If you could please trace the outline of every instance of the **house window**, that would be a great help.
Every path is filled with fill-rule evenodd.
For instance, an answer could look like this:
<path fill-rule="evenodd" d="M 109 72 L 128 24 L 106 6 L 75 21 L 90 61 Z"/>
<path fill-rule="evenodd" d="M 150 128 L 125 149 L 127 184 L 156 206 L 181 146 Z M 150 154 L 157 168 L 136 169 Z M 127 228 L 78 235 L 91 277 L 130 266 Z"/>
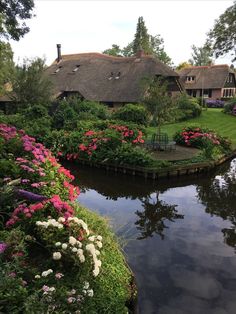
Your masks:
<path fill-rule="evenodd" d="M 186 78 L 186 82 L 189 83 L 196 81 L 195 80 L 195 76 L 187 76 Z"/>
<path fill-rule="evenodd" d="M 192 97 L 196 97 L 197 93 L 197 91 L 195 90 L 193 90 Z"/>
<path fill-rule="evenodd" d="M 192 96 L 192 90 L 190 88 L 188 91 L 187 89 L 187 94 L 190 96 Z"/>
<path fill-rule="evenodd" d="M 223 98 L 229 98 L 234 96 L 235 94 L 235 89 L 233 88 L 227 88 L 223 89 Z"/>
<path fill-rule="evenodd" d="M 227 78 L 227 82 L 226 80 L 227 83 L 232 83 L 233 81 L 233 75 L 231 74 L 229 74 Z"/>

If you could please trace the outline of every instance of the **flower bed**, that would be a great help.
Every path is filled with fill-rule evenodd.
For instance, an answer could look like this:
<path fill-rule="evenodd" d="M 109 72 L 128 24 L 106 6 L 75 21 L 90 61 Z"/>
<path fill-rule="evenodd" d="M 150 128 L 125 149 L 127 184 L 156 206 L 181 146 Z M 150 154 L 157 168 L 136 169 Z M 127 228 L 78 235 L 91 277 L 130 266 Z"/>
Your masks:
<path fill-rule="evenodd" d="M 219 135 L 215 132 L 206 128 L 202 128 L 197 126 L 190 126 L 186 127 L 179 131 L 174 135 L 174 139 L 177 144 L 202 149 L 206 157 L 216 159 L 230 152 L 231 152 L 231 142 L 227 139 Z"/>
<path fill-rule="evenodd" d="M 50 142 L 54 142 L 55 154 L 67 160 L 86 159 L 96 162 L 111 161 L 119 165 L 126 165 L 147 166 L 151 164 L 153 160 L 145 149 L 141 147 L 144 142 L 144 136 L 142 131 L 134 127 L 132 128 L 125 125 L 118 125 L 110 124 L 105 130 L 88 130 L 85 132 L 53 132 L 54 140 L 50 140 Z"/>
<path fill-rule="evenodd" d="M 0 146 L 1 150 L 0 179 L 1 198 L 0 207 L 1 220 L 0 231 L 0 274 L 1 278 L 0 287 L 0 311 L 6 313 L 106 313 L 106 309 L 118 309 L 118 313 L 126 313 L 125 301 L 131 297 L 130 285 L 131 275 L 124 262 L 123 258 L 115 241 L 104 220 L 84 209 L 75 202 L 80 190 L 72 184 L 73 177 L 70 172 L 61 166 L 53 156 L 50 151 L 20 130 L 1 124 L 0 129 Z"/>

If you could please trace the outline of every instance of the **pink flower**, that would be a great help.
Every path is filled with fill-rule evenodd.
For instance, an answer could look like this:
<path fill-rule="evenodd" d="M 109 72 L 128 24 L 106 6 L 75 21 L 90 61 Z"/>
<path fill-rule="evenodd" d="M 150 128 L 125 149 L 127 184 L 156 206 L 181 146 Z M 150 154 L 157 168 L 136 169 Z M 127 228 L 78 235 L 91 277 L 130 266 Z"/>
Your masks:
<path fill-rule="evenodd" d="M 0 243 L 0 253 L 2 253 L 6 250 L 7 246 L 7 244 L 5 243 Z"/>

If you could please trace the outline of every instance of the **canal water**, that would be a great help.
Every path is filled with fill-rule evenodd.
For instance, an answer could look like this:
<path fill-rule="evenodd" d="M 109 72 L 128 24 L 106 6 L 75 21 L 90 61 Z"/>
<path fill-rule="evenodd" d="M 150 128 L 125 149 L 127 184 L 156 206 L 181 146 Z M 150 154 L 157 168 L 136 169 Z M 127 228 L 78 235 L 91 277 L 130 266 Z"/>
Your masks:
<path fill-rule="evenodd" d="M 120 238 L 123 245 L 128 262 L 136 277 L 138 288 L 138 306 L 140 314 L 236 314 L 236 159 L 220 167 L 213 173 L 199 177 L 191 177 L 172 179 L 160 182 L 151 181 L 98 169 L 75 165 L 73 166 L 66 165 L 76 177 L 81 193 L 78 199 L 80 203 L 104 216 L 109 217 L 112 228 Z"/>

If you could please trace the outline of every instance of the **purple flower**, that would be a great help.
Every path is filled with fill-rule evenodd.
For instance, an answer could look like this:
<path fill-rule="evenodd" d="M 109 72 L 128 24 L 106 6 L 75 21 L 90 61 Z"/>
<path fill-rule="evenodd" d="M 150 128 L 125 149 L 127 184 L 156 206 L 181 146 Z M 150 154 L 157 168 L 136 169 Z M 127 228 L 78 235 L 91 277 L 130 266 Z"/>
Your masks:
<path fill-rule="evenodd" d="M 25 190 L 19 189 L 18 188 L 17 193 L 19 197 L 27 199 L 32 201 L 39 202 L 37 201 L 42 201 L 47 199 L 48 198 L 42 195 L 33 193 Z"/>
<path fill-rule="evenodd" d="M 0 243 L 0 253 L 2 253 L 6 250 L 7 246 L 7 244 L 5 243 Z"/>

